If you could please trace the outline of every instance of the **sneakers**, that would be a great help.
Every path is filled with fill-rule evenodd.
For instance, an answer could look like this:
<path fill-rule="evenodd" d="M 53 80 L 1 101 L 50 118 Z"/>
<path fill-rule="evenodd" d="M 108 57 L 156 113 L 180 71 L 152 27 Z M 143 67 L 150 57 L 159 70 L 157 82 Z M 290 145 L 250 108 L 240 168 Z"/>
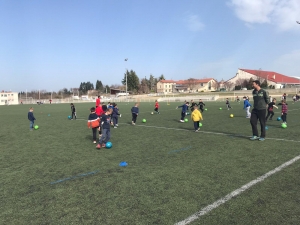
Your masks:
<path fill-rule="evenodd" d="M 257 140 L 262 141 L 264 141 L 266 139 L 261 137 Z"/>
<path fill-rule="evenodd" d="M 260 138 L 256 136 L 253 136 L 249 139 L 252 140 L 258 140 Z"/>
<path fill-rule="evenodd" d="M 180 122 L 184 122 L 184 120 L 180 120 Z"/>
<path fill-rule="evenodd" d="M 101 145 L 99 144 L 97 144 L 96 148 L 99 149 L 101 149 Z"/>
<path fill-rule="evenodd" d="M 106 147 L 106 144 L 104 143 L 100 146 L 102 147 Z"/>
<path fill-rule="evenodd" d="M 114 126 L 114 128 L 117 128 L 117 126 Z"/>
<path fill-rule="evenodd" d="M 195 130 L 195 132 L 199 132 L 199 130 Z"/>
<path fill-rule="evenodd" d="M 118 127 L 118 124 L 114 125 Z"/>

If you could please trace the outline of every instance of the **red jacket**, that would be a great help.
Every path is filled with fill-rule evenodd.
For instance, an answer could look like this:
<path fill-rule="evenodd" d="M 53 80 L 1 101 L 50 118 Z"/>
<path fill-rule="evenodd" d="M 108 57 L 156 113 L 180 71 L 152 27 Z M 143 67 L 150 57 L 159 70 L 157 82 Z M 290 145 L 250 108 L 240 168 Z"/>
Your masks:
<path fill-rule="evenodd" d="M 95 110 L 95 113 L 99 116 L 101 116 L 104 112 L 101 106 L 97 106 Z"/>
<path fill-rule="evenodd" d="M 157 101 L 155 104 L 155 108 L 159 108 L 159 103 Z"/>
<path fill-rule="evenodd" d="M 96 106 L 99 106 L 100 102 L 101 104 L 100 98 L 97 98 L 96 101 Z"/>

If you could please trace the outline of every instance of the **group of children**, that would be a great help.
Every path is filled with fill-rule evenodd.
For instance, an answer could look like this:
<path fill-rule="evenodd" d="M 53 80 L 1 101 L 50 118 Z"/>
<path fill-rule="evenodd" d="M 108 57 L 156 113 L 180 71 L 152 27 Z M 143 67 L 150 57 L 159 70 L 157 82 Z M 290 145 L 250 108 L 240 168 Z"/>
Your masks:
<path fill-rule="evenodd" d="M 185 122 L 185 116 L 188 115 L 189 106 L 191 109 L 191 118 L 194 124 L 195 133 L 196 131 L 197 133 L 200 129 L 200 121 L 203 120 L 202 113 L 204 111 L 204 107 L 205 105 L 201 99 L 200 99 L 198 104 L 191 100 L 191 104 L 188 103 L 190 102 L 185 101 L 185 103 L 183 105 L 176 107 L 176 109 L 181 108 L 182 108 L 180 122 Z M 200 106 L 200 110 L 199 109 Z M 199 111 L 201 110 L 201 112 Z"/>
<path fill-rule="evenodd" d="M 110 128 L 113 124 L 114 128 L 118 128 L 118 119 L 119 115 L 121 117 L 118 107 L 116 103 L 108 103 L 108 105 L 103 105 L 99 102 L 97 106 L 90 109 L 90 114 L 88 118 L 87 126 L 92 129 L 93 139 L 93 143 L 97 143 L 96 138 L 97 140 L 97 129 L 99 132 L 99 136 L 100 138 L 96 147 L 98 149 L 105 147 L 106 143 L 110 140 Z"/>

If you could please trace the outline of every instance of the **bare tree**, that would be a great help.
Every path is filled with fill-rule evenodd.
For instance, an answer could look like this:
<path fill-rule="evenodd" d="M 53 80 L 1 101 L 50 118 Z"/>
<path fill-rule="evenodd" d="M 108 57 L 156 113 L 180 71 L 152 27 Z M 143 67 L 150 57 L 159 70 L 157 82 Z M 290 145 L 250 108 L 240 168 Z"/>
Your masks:
<path fill-rule="evenodd" d="M 211 82 L 211 87 L 215 89 L 215 90 L 219 90 L 220 86 L 220 81 L 219 83 L 216 79 L 214 82 Z"/>
<path fill-rule="evenodd" d="M 189 90 L 193 90 L 197 85 L 197 80 L 193 78 L 189 78 L 186 83 L 188 87 L 189 88 L 191 89 Z"/>
<path fill-rule="evenodd" d="M 240 86 L 242 88 L 245 83 L 245 79 L 242 79 L 240 78 L 236 80 L 235 85 L 236 86 Z"/>
<path fill-rule="evenodd" d="M 234 83 L 230 82 L 224 82 L 224 86 L 226 90 L 232 90 L 235 85 Z"/>

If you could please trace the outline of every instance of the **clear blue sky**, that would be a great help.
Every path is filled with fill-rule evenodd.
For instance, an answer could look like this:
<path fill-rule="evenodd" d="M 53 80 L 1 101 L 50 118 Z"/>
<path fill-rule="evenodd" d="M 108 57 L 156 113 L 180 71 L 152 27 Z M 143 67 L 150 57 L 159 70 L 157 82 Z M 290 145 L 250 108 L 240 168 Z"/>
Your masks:
<path fill-rule="evenodd" d="M 300 19 L 300 0 L 294 0 L 183 0 L 83 0 L 0 0 L 0 90 L 20 91 L 44 89 L 50 91 L 57 91 L 63 88 L 79 87 L 80 82 L 89 81 L 95 84 L 97 79 L 108 85 L 121 84 L 126 69 L 135 70 L 140 79 L 151 74 L 158 78 L 162 73 L 166 79 L 211 78 L 226 80 L 234 76 L 238 68 L 259 69 L 279 72 L 291 76 L 300 76 L 300 25 L 295 22 Z"/>

